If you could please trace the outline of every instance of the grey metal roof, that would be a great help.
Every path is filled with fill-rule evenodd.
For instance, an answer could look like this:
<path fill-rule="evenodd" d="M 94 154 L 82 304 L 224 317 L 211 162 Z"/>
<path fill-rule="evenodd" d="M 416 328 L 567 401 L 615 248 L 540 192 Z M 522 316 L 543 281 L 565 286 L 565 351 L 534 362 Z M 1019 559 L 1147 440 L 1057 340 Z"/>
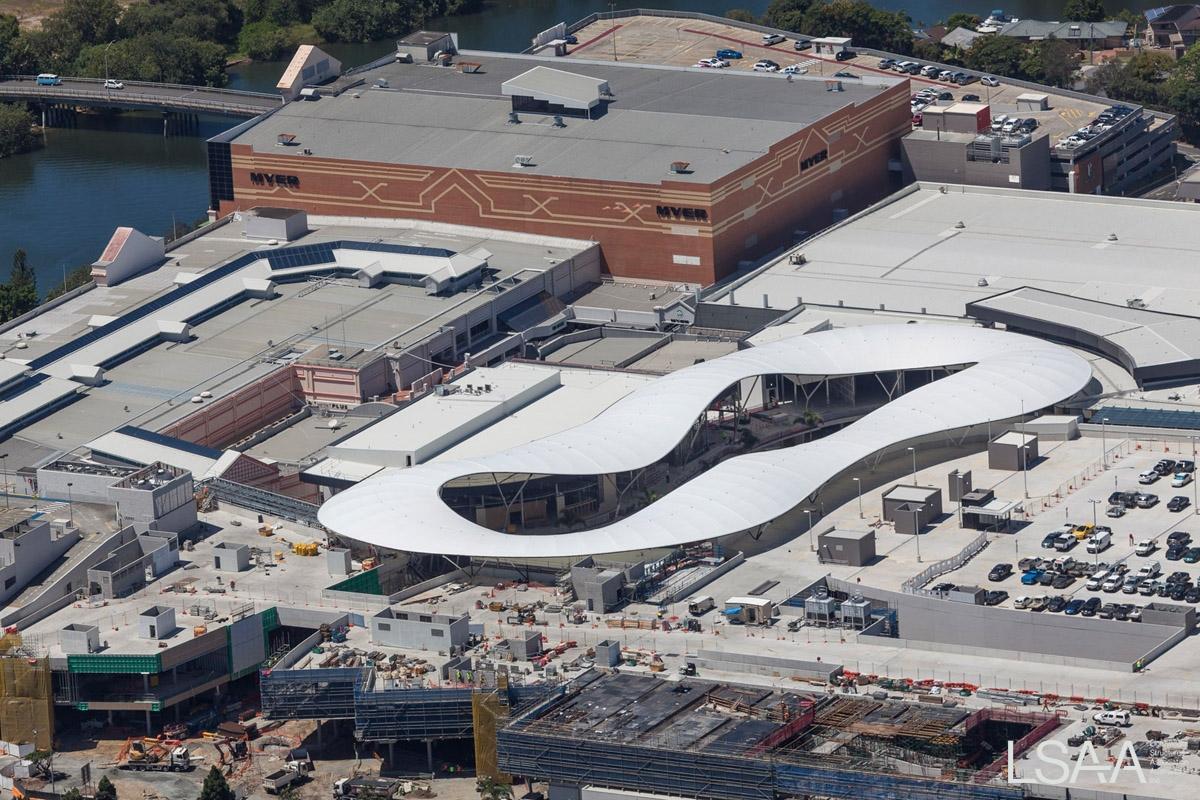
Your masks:
<path fill-rule="evenodd" d="M 1007 24 L 999 31 L 1000 35 L 1021 38 L 1095 39 L 1124 36 L 1128 29 L 1128 23 L 1116 20 L 1095 22 L 1069 21 L 1065 22 L 1022 19 Z"/>
<path fill-rule="evenodd" d="M 843 82 L 843 92 L 829 92 L 822 77 L 797 76 L 791 81 L 778 75 L 553 59 L 466 51 L 460 55 L 483 64 L 478 74 L 424 64 L 392 63 L 361 74 L 368 85 L 385 77 L 388 89 L 363 87 L 314 102 L 294 102 L 233 139 L 264 153 L 278 153 L 277 134 L 290 133 L 316 156 L 388 163 L 515 172 L 514 155 L 533 156 L 532 174 L 656 183 L 664 179 L 708 183 L 759 158 L 776 142 L 844 107 L 873 98 L 897 81 L 886 77 Z M 510 100 L 503 92 L 502 84 L 547 64 L 596 81 L 606 81 L 614 98 L 593 112 L 595 120 L 567 118 L 565 127 L 555 128 L 550 116 L 522 113 L 520 125 L 509 123 Z M 672 174 L 667 171 L 672 161 L 690 161 L 692 174 Z"/>
<path fill-rule="evenodd" d="M 528 96 L 577 109 L 589 109 L 599 104 L 602 96 L 608 94 L 609 86 L 604 79 L 539 65 L 503 83 L 501 88 L 504 96 Z"/>
<path fill-rule="evenodd" d="M 969 48 L 975 40 L 984 35 L 963 27 L 957 27 L 949 32 L 942 38 L 940 42 L 943 46 L 952 47 Z"/>

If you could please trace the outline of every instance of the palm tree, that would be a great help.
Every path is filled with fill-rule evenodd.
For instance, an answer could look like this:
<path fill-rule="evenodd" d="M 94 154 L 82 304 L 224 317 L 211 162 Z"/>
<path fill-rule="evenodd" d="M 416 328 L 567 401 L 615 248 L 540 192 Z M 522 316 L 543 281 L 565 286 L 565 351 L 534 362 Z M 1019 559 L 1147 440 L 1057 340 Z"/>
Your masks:
<path fill-rule="evenodd" d="M 494 778 L 489 776 L 484 776 L 477 779 L 477 790 L 480 794 L 481 800 L 512 800 L 513 793 L 510 785 L 498 781 Z"/>

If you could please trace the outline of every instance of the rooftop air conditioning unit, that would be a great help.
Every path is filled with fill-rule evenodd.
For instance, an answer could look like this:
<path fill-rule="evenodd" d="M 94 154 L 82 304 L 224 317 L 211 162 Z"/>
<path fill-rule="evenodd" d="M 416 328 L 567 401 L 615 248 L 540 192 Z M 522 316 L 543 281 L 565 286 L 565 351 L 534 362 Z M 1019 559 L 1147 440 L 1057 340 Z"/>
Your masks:
<path fill-rule="evenodd" d="M 520 168 L 525 168 L 534 166 L 533 160 L 533 156 L 529 155 L 523 155 L 519 154 L 514 157 L 514 162 L 513 167 Z"/>
<path fill-rule="evenodd" d="M 560 128 L 565 128 L 566 125 L 561 115 L 553 115 L 553 127 Z"/>
<path fill-rule="evenodd" d="M 789 264 L 797 266 L 807 263 L 807 260 L 805 254 L 801 252 L 791 254 L 789 258 Z"/>
<path fill-rule="evenodd" d="M 680 161 L 675 161 L 670 163 L 669 172 L 676 174 L 686 174 L 690 173 L 690 162 Z"/>
<path fill-rule="evenodd" d="M 515 111 L 510 111 L 508 114 L 508 124 L 520 124 L 521 121 L 517 112 Z"/>

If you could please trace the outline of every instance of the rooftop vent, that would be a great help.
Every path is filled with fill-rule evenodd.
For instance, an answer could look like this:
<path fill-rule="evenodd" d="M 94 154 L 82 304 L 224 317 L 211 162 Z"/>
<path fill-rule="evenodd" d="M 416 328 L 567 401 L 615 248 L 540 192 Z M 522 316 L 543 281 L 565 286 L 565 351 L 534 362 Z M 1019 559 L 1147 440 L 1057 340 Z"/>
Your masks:
<path fill-rule="evenodd" d="M 386 78 L 380 77 L 375 80 L 375 86 L 379 88 L 389 88 L 390 86 L 389 82 Z"/>
<path fill-rule="evenodd" d="M 297 135 L 290 133 L 281 133 L 277 135 L 277 146 L 293 146 L 299 144 Z"/>
<path fill-rule="evenodd" d="M 508 115 L 508 124 L 520 124 L 521 122 L 518 114 L 514 111 L 510 111 Z"/>
<path fill-rule="evenodd" d="M 669 172 L 676 174 L 691 174 L 690 166 L 690 162 L 682 161 L 675 161 L 670 163 Z"/>
<path fill-rule="evenodd" d="M 956 222 L 954 226 L 957 229 L 965 229 L 966 227 L 965 223 L 964 222 L 960 220 L 960 221 Z"/>
<path fill-rule="evenodd" d="M 553 127 L 560 128 L 565 128 L 566 125 L 561 115 L 553 115 Z"/>
<path fill-rule="evenodd" d="M 989 286 L 988 279 L 984 277 L 980 277 L 977 282 L 977 287 L 985 287 Z"/>
<path fill-rule="evenodd" d="M 1113 242 L 1114 242 L 1118 241 L 1118 236 L 1114 233 L 1110 233 L 1108 237 L 1108 241 Z"/>
<path fill-rule="evenodd" d="M 805 254 L 800 252 L 794 253 L 789 257 L 789 263 L 797 266 L 805 264 L 807 261 Z"/>
<path fill-rule="evenodd" d="M 533 156 L 529 155 L 519 155 L 514 156 L 514 161 L 513 168 L 526 168 L 534 166 Z"/>

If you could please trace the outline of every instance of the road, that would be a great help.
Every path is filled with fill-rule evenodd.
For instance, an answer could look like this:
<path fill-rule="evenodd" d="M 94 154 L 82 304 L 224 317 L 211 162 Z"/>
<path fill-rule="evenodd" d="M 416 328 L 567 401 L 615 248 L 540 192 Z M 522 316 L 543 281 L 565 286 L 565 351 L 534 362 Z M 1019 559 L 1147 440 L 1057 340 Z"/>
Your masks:
<path fill-rule="evenodd" d="M 123 89 L 105 89 L 101 79 L 77 78 L 63 78 L 59 85 L 49 86 L 37 84 L 33 76 L 0 76 L 0 100 L 55 103 L 80 106 L 152 109 L 181 112 L 226 114 L 233 116 L 253 117 L 279 106 L 285 101 L 278 95 L 204 87 L 138 82 L 126 82 Z"/>

